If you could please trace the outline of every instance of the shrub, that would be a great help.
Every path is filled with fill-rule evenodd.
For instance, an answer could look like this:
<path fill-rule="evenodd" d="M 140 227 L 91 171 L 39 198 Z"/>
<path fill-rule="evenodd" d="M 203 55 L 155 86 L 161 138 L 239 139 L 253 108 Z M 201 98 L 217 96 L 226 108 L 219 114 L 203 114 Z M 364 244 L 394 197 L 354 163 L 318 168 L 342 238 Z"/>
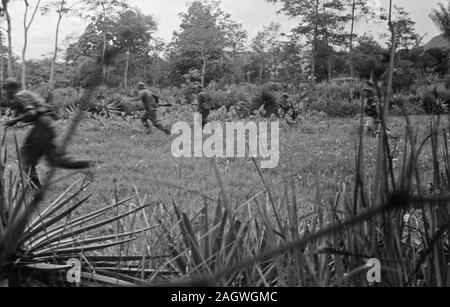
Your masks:
<path fill-rule="evenodd" d="M 272 92 L 269 88 L 265 87 L 263 87 L 256 91 L 256 92 L 252 99 L 251 110 L 253 112 L 259 110 L 263 105 L 266 113 L 266 116 L 269 117 L 273 114 L 277 114 L 278 112 L 278 103 L 274 92 Z"/>
<path fill-rule="evenodd" d="M 450 90 L 440 90 L 436 89 L 433 91 L 429 91 L 423 94 L 422 99 L 422 106 L 427 114 L 446 114 L 448 111 L 448 107 L 450 103 Z"/>
<path fill-rule="evenodd" d="M 320 99 L 328 101 L 334 101 L 351 102 L 360 95 L 360 91 L 366 86 L 362 81 L 342 81 L 336 80 L 331 83 L 321 83 L 315 86 L 313 93 L 313 100 Z"/>
<path fill-rule="evenodd" d="M 338 102 L 336 101 L 332 103 L 328 103 L 324 101 L 320 101 L 312 104 L 309 109 L 325 113 L 330 117 L 337 118 L 349 118 L 354 117 L 360 112 L 361 108 L 359 103 Z"/>
<path fill-rule="evenodd" d="M 416 95 L 397 95 L 392 98 L 391 105 L 391 115 L 397 116 L 412 115 L 422 115 L 426 113 L 422 105 L 420 96 Z"/>

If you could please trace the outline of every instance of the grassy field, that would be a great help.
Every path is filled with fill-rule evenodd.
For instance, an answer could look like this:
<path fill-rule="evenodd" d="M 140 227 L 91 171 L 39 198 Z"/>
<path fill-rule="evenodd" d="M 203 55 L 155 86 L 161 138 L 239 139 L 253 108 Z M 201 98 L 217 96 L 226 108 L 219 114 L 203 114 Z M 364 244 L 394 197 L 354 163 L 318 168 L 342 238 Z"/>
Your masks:
<path fill-rule="evenodd" d="M 367 203 L 358 200 L 355 205 L 353 192 L 360 119 L 304 119 L 293 127 L 282 124 L 280 131 L 280 163 L 278 168 L 259 171 L 252 159 L 175 159 L 171 153 L 171 144 L 175 136 L 169 137 L 158 131 L 147 136 L 139 120 L 105 119 L 97 120 L 85 118 L 80 125 L 68 151 L 73 157 L 93 159 L 98 164 L 91 170 L 92 184 L 87 188 L 92 197 L 67 218 L 55 220 L 64 230 L 71 219 L 86 215 L 132 196 L 138 196 L 116 209 L 108 211 L 108 221 L 103 228 L 83 235 L 84 239 L 100 236 L 109 242 L 122 232 L 126 238 L 132 233 L 140 234 L 117 247 L 105 247 L 88 255 L 104 257 L 117 256 L 118 264 L 110 264 L 109 273 L 122 269 L 122 256 L 135 256 L 140 262 L 127 262 L 126 268 L 135 269 L 133 277 L 150 282 L 182 281 L 188 278 L 215 276 L 213 284 L 262 286 L 275 285 L 367 285 L 357 272 L 365 272 L 364 258 L 399 259 L 388 267 L 393 274 L 385 277 L 384 284 L 422 284 L 422 278 L 427 278 L 425 284 L 443 284 L 441 277 L 429 270 L 440 256 L 440 248 L 425 258 L 418 257 L 429 245 L 438 243 L 421 230 L 427 225 L 438 235 L 442 232 L 437 211 L 407 208 L 390 216 L 390 211 L 402 203 L 395 202 L 393 208 L 369 204 L 372 208 L 372 222 L 363 224 L 357 210 L 364 216 Z M 428 184 L 436 181 L 436 175 L 444 177 L 441 187 L 445 188 L 445 174 L 438 169 L 448 170 L 448 151 L 445 146 L 427 141 L 418 161 L 412 163 L 417 179 L 408 186 L 408 195 L 427 195 L 440 192 Z M 377 175 L 375 169 L 379 139 L 366 137 L 364 143 L 362 183 L 357 186 L 364 191 L 364 201 L 377 199 L 370 194 L 377 178 L 388 178 L 385 174 Z M 405 143 L 405 119 L 389 118 L 393 137 L 389 142 L 389 159 L 393 164 L 394 177 L 398 177 L 406 162 L 404 150 L 411 145 Z M 41 205 L 40 214 L 56 198 L 82 175 L 58 170 L 57 177 L 65 179 L 52 184 L 47 198 Z M 21 144 L 29 128 L 17 128 L 7 132 L 8 156 L 6 170 L 14 174 L 17 167 L 14 138 Z M 429 134 L 430 117 L 411 118 L 411 135 L 416 134 L 419 144 Z M 262 255 L 281 246 L 284 252 L 275 252 L 268 263 L 248 262 L 241 274 L 230 274 L 240 270 L 234 266 L 254 256 Z M 301 242 L 300 237 L 308 242 L 300 256 L 290 253 L 289 242 Z M 164 124 L 168 125 L 189 115 L 178 113 L 164 113 Z M 341 221 L 359 220 L 350 228 L 338 230 Z M 80 237 L 69 234 L 69 244 L 78 249 Z M 391 223 L 392 234 L 381 236 L 385 221 Z M 329 233 L 315 240 L 306 233 L 319 233 L 323 230 Z M 68 122 L 61 121 L 56 124 L 62 136 Z M 439 130 L 439 137 L 449 139 L 448 129 Z M 48 168 L 43 162 L 38 168 L 42 178 Z M 127 212 L 133 213 L 118 222 L 112 219 Z M 55 240 L 49 250 L 57 249 L 60 242 Z M 407 262 L 412 252 L 417 262 Z M 408 224 L 399 223 L 408 215 Z M 448 127 L 446 121 L 441 123 L 441 128 Z M 77 196 L 75 201 L 81 201 L 84 196 Z M 71 227 L 70 232 L 76 232 L 78 227 Z M 43 241 L 48 236 L 44 227 Z M 79 254 L 68 252 L 69 258 Z M 160 269 L 168 274 L 165 279 Z M 433 163 L 432 153 L 437 157 Z M 397 184 L 403 181 L 395 178 Z M 216 165 L 220 177 L 215 172 Z"/>
<path fill-rule="evenodd" d="M 113 119 L 101 121 L 86 119 L 80 125 L 68 151 L 73 157 L 90 159 L 97 162 L 96 168 L 92 170 L 94 180 L 90 191 L 93 195 L 90 201 L 93 208 L 104 205 L 106 199 L 113 194 L 115 181 L 119 198 L 123 199 L 137 192 L 148 200 L 161 200 L 167 203 L 175 202 L 185 210 L 194 209 L 203 203 L 198 195 L 187 190 L 195 190 L 214 198 L 218 197 L 219 190 L 213 168 L 213 160 L 205 158 L 190 158 L 175 159 L 171 153 L 171 146 L 174 136 L 168 137 L 154 128 L 153 135 L 146 135 L 139 120 L 131 120 Z M 306 121 L 298 123 L 293 127 L 282 124 L 280 134 L 280 163 L 277 168 L 262 171 L 275 190 L 289 179 L 296 178 L 298 183 L 297 198 L 307 203 L 317 198 L 316 189 L 319 185 L 322 197 L 332 196 L 337 187 L 343 183 L 352 183 L 355 167 L 355 157 L 359 119 L 332 119 L 321 121 Z M 218 159 L 217 166 L 230 196 L 236 204 L 248 200 L 264 188 L 252 159 Z M 398 141 L 391 141 L 395 156 L 401 157 L 404 144 L 404 118 L 392 118 L 391 125 L 394 135 L 399 136 Z M 14 168 L 17 164 L 14 143 L 14 132 L 20 145 L 28 128 L 19 128 L 8 132 L 7 139 L 9 151 L 8 168 Z M 365 158 L 364 165 L 370 171 L 375 163 L 377 139 L 365 138 Z M 75 176 L 52 187 L 50 196 L 62 192 L 79 176 Z M 419 128 L 419 133 L 423 138 L 427 130 L 427 117 L 413 119 L 414 125 Z M 62 135 L 65 130 L 67 122 L 58 122 L 57 127 Z M 45 163 L 41 163 L 39 171 L 42 178 L 48 168 Z M 58 170 L 58 177 L 69 175 L 68 171 Z M 425 171 L 431 170 L 431 166 L 424 161 L 423 167 Z M 369 171 L 367 180 L 371 177 Z"/>

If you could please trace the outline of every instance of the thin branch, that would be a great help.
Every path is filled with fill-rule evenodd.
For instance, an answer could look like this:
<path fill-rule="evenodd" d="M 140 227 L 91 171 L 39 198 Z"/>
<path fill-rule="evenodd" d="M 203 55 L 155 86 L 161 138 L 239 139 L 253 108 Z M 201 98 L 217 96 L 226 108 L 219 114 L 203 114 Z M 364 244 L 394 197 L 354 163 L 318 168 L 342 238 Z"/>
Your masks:
<path fill-rule="evenodd" d="M 41 0 L 38 0 L 38 1 L 35 7 L 31 18 L 29 22 L 24 26 L 26 26 L 26 30 L 29 30 L 33 22 L 37 12 L 40 5 Z M 26 18 L 29 4 L 27 0 L 24 0 L 26 4 L 27 9 L 26 12 L 25 17 L 25 21 L 26 23 Z"/>

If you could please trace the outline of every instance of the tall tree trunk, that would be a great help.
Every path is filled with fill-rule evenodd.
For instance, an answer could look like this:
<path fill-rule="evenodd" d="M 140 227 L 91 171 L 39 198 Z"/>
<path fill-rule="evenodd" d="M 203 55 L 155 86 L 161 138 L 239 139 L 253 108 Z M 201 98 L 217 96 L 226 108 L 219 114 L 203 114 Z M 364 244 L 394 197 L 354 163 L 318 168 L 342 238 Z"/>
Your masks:
<path fill-rule="evenodd" d="M 328 57 L 328 81 L 331 81 L 332 79 L 332 54 L 330 53 Z"/>
<path fill-rule="evenodd" d="M 142 80 L 144 81 L 141 81 L 146 83 L 147 77 L 146 79 L 147 73 L 146 57 L 145 53 L 143 56 L 143 71 Z"/>
<path fill-rule="evenodd" d="M 102 5 L 103 15 L 103 41 L 102 60 L 102 72 L 103 79 L 102 81 L 104 85 L 106 82 L 106 68 L 105 64 L 107 47 L 107 40 L 106 21 L 106 12 L 105 3 L 103 2 L 100 4 Z"/>
<path fill-rule="evenodd" d="M 333 48 L 330 46 L 328 29 L 327 24 L 326 22 L 324 28 L 325 35 L 325 39 L 327 48 L 328 56 L 327 63 L 328 77 L 328 81 L 330 82 L 332 78 L 332 64 Z M 326 13 L 326 7 L 323 7 L 323 13 L 325 17 L 327 16 Z"/>
<path fill-rule="evenodd" d="M 129 66 L 130 52 L 131 51 L 127 50 L 126 55 L 126 61 L 124 77 L 124 87 L 125 89 L 128 88 L 128 76 Z"/>
<path fill-rule="evenodd" d="M 379 108 L 381 115 L 381 133 L 378 145 L 378 153 L 377 157 L 375 181 L 373 193 L 374 197 L 373 206 L 379 206 L 387 200 L 383 199 L 384 191 L 388 183 L 387 166 L 385 162 L 386 158 L 385 147 L 386 138 L 387 118 L 389 114 L 390 102 L 392 91 L 394 67 L 395 67 L 395 58 L 397 42 L 396 30 L 392 21 L 392 6 L 393 8 L 392 0 L 389 0 L 389 16 L 388 23 L 391 34 L 391 42 L 392 44 L 390 54 L 390 59 L 388 71 L 388 82 L 385 95 L 383 108 L 381 108 L 381 99 L 379 102 Z"/>
<path fill-rule="evenodd" d="M 278 61 L 276 56 L 275 55 L 275 51 L 273 54 L 274 71 L 274 80 L 276 81 L 278 77 Z"/>
<path fill-rule="evenodd" d="M 54 52 L 51 64 L 49 81 L 50 89 L 53 90 L 55 86 L 54 73 L 58 54 L 59 36 L 60 25 L 62 20 L 63 15 L 64 14 L 60 13 L 58 19 L 57 25 L 56 28 L 55 39 Z"/>
<path fill-rule="evenodd" d="M 27 73 L 26 58 L 26 54 L 28 43 L 28 32 L 31 26 L 36 15 L 38 9 L 40 5 L 41 0 L 38 0 L 38 1 L 35 7 L 32 15 L 29 21 L 27 23 L 28 12 L 29 8 L 29 4 L 27 0 L 24 0 L 25 6 L 25 10 L 23 23 L 24 27 L 24 43 L 22 53 L 22 66 L 21 81 L 23 89 L 26 89 L 27 86 L 26 81 Z"/>
<path fill-rule="evenodd" d="M 203 64 L 202 67 L 201 80 L 202 88 L 205 88 L 205 77 L 206 73 L 207 61 L 206 55 L 203 49 L 202 48 L 201 52 Z"/>
<path fill-rule="evenodd" d="M 7 74 L 8 78 L 12 78 L 14 77 L 13 66 L 13 62 L 12 41 L 12 32 L 11 19 L 8 8 L 8 1 L 3 0 L 2 2 L 5 15 L 7 23 L 7 31 L 8 51 L 7 49 L 8 54 L 7 67 Z"/>
<path fill-rule="evenodd" d="M 314 33 L 312 45 L 311 64 L 311 78 L 312 82 L 314 82 L 316 75 L 316 54 L 318 35 L 318 24 L 316 21 L 316 24 L 314 26 Z M 319 0 L 316 0 L 315 5 L 315 11 L 317 15 L 319 11 L 319 4 L 320 4 Z"/>
<path fill-rule="evenodd" d="M 28 37 L 27 22 L 26 22 L 28 10 L 28 4 L 26 1 L 26 6 L 24 18 L 24 43 L 22 51 L 22 55 L 21 60 L 22 58 L 21 78 L 22 88 L 25 89 L 27 88 L 26 79 L 27 72 L 26 61 L 26 54 L 28 42 Z"/>
<path fill-rule="evenodd" d="M 237 54 L 236 45 L 234 44 L 233 46 L 232 55 L 233 69 L 235 82 L 237 83 L 238 79 L 239 80 L 237 68 L 237 60 L 236 62 Z"/>
<path fill-rule="evenodd" d="M 0 31 L 0 84 L 3 84 L 4 78 L 4 55 L 3 40 L 3 36 L 1 30 Z M 0 86 L 0 101 L 2 97 L 2 86 Z"/>
<path fill-rule="evenodd" d="M 351 25 L 350 39 L 349 54 L 349 58 L 350 74 L 353 79 L 355 75 L 355 70 L 353 56 L 353 50 L 354 34 L 355 18 L 356 18 L 355 14 L 356 8 L 356 0 L 353 0 L 352 5 Z"/>

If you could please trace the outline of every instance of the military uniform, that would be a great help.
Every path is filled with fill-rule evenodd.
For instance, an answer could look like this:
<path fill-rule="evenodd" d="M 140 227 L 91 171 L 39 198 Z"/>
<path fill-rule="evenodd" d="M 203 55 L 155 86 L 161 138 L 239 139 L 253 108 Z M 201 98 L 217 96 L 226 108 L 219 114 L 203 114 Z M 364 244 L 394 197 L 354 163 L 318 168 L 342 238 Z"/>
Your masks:
<path fill-rule="evenodd" d="M 281 100 L 280 105 L 279 113 L 282 118 L 286 119 L 287 123 L 291 125 L 294 123 L 298 115 L 295 109 L 293 101 L 290 99 L 288 94 L 284 94 Z"/>
<path fill-rule="evenodd" d="M 287 94 L 284 94 L 281 100 L 280 105 L 280 111 L 282 111 L 283 115 L 284 115 L 288 114 L 291 109 L 293 109 L 293 104 L 291 100 Z"/>
<path fill-rule="evenodd" d="M 158 104 L 157 98 L 148 90 L 144 89 L 139 92 L 138 98 L 142 101 L 145 110 L 142 115 L 141 120 L 146 129 L 150 132 L 151 128 L 148 121 L 151 121 L 154 126 L 168 135 L 171 134 L 169 130 L 162 126 L 157 119 L 157 112 Z"/>
<path fill-rule="evenodd" d="M 365 112 L 368 117 L 370 117 L 370 119 L 366 124 L 366 129 L 369 134 L 375 134 L 379 131 L 379 127 L 381 120 L 381 113 L 379 109 L 379 105 L 377 95 L 376 97 L 375 92 L 374 90 L 370 88 L 366 88 L 364 91 L 366 95 Z"/>
<path fill-rule="evenodd" d="M 208 118 L 211 112 L 211 107 L 208 101 L 206 94 L 204 92 L 200 92 L 202 93 L 199 93 L 197 98 L 198 102 L 198 111 L 202 116 L 202 127 L 204 128 L 208 122 Z"/>
<path fill-rule="evenodd" d="M 41 184 L 35 167 L 44 156 L 52 167 L 58 167 L 66 169 L 82 169 L 90 167 L 89 161 L 75 161 L 67 157 L 65 153 L 56 144 L 56 133 L 54 123 L 56 119 L 56 115 L 52 111 L 50 107 L 46 106 L 43 98 L 37 94 L 30 91 L 23 90 L 19 92 L 14 96 L 13 103 L 17 117 L 26 115 L 22 120 L 24 123 L 34 125 L 27 137 L 20 151 L 20 157 L 23 170 L 29 175 L 32 182 L 37 188 Z"/>

